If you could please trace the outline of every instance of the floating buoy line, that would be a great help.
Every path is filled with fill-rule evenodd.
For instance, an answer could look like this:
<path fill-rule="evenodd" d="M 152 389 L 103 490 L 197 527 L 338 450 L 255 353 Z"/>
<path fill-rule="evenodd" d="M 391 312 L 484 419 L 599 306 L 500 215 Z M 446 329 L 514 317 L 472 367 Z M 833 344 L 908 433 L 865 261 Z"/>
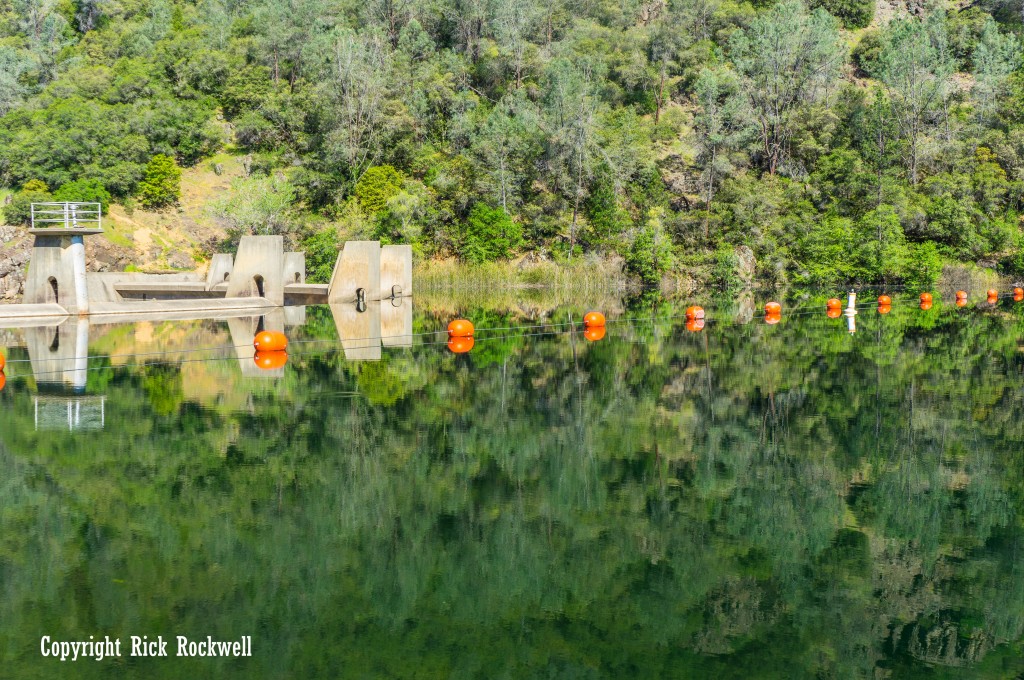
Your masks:
<path fill-rule="evenodd" d="M 534 333 L 516 333 L 503 336 L 491 336 L 485 339 L 493 340 L 551 335 L 567 331 L 574 332 L 580 324 L 575 321 L 476 329 L 470 320 L 457 318 L 448 324 L 446 341 L 423 341 L 419 346 L 446 345 L 453 354 L 467 354 L 475 347 L 475 332 L 517 331 L 544 328 L 553 330 Z M 262 331 L 255 336 L 252 345 L 255 350 L 254 362 L 262 369 L 271 370 L 284 367 L 289 359 L 288 345 L 337 343 L 337 340 L 325 339 L 290 340 L 281 331 Z M 84 359 L 100 359 L 153 357 L 232 350 L 248 345 L 223 345 L 202 348 L 108 355 L 87 355 Z M 583 337 L 592 343 L 605 338 L 608 321 L 601 312 L 591 311 L 583 315 Z M 825 304 L 828 318 L 847 316 L 853 333 L 853 318 L 858 308 L 867 309 L 871 304 L 856 305 L 856 294 L 851 290 L 848 305 L 844 310 L 839 298 L 829 298 Z M 703 330 L 708 320 L 705 310 L 699 306 L 688 306 L 683 315 L 662 316 L 658 319 L 672 319 L 684 317 L 686 331 L 697 332 Z M 768 325 L 779 324 L 782 318 L 782 304 L 770 300 L 765 306 L 764 322 Z M 1024 301 L 1024 289 L 1016 286 L 1009 295 L 1002 296 L 994 289 L 986 290 L 988 304 L 997 304 L 1001 296 L 1011 298 L 1017 302 Z M 148 362 L 153 365 L 178 365 L 186 363 L 226 360 L 238 360 L 236 356 Z M 30 363 L 29 359 L 6 360 L 0 353 L 0 391 L 6 385 L 4 370 L 7 364 Z M 883 316 L 891 311 L 892 297 L 884 294 L 877 297 L 877 312 Z M 383 337 L 345 339 L 351 349 L 360 349 L 353 342 L 366 341 L 370 343 L 362 347 L 375 347 Z M 927 311 L 933 307 L 934 298 L 931 292 L 923 292 L 919 295 L 920 309 Z M 808 303 L 795 308 L 787 316 L 800 316 L 815 313 Z M 653 317 L 626 317 L 611 320 L 615 322 L 650 322 Z M 967 305 L 967 292 L 960 290 L 955 293 L 955 304 L 960 307 Z M 394 337 L 416 337 L 437 336 L 445 331 L 427 331 Z M 65 373 L 60 370 L 33 372 L 35 376 Z M 294 356 L 312 355 L 319 352 L 296 352 Z M 83 370 L 102 370 L 109 366 L 94 366 Z"/>

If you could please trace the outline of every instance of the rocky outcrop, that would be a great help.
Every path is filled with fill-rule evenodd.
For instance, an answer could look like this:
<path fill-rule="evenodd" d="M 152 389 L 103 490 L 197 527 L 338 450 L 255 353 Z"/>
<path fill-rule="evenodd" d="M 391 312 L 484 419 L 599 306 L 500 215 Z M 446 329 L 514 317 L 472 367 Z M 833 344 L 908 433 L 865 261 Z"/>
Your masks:
<path fill-rule="evenodd" d="M 0 303 L 8 303 L 17 302 L 23 293 L 26 267 L 30 257 L 31 249 L 31 241 L 30 236 L 25 229 L 11 226 L 0 226 Z"/>

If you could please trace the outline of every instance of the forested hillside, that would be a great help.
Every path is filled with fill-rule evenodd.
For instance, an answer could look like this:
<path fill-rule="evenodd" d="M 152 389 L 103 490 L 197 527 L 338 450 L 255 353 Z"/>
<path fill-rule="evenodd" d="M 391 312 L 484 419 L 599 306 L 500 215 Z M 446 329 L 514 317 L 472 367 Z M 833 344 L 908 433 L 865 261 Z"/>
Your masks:
<path fill-rule="evenodd" d="M 177 202 L 181 172 L 225 151 L 241 158 L 246 172 L 232 181 L 230 192 L 207 207 L 233 238 L 242 233 L 282 233 L 309 252 L 312 267 L 332 258 L 339 239 L 359 237 L 413 243 L 420 256 L 481 261 L 510 258 L 532 251 L 556 260 L 622 255 L 628 271 L 651 283 L 673 269 L 729 283 L 740 245 L 752 249 L 762 279 L 800 283 L 854 281 L 923 284 L 937 276 L 943 261 L 976 262 L 1013 275 L 1024 273 L 1024 246 L 1019 217 L 1024 189 L 1024 77 L 1020 69 L 1020 2 L 878 4 L 870 0 L 759 1 L 713 0 L 414 0 L 0 0 L 0 183 L 10 189 L 4 214 L 10 224 L 24 221 L 27 203 L 49 197 L 120 203 L 127 209 L 165 210 Z"/>

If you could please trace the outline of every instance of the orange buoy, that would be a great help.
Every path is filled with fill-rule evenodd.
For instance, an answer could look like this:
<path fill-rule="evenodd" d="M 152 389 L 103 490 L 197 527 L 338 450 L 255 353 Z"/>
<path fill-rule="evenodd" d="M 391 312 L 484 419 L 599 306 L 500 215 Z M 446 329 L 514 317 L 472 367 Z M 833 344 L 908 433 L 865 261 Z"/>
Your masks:
<path fill-rule="evenodd" d="M 454 336 L 449 339 L 448 344 L 448 348 L 452 353 L 459 354 L 470 352 L 473 348 L 475 343 L 475 338 L 471 335 L 465 336 Z"/>
<path fill-rule="evenodd" d="M 839 318 L 842 314 L 842 310 L 838 307 L 829 307 L 826 313 L 828 318 L 832 319 Z"/>
<path fill-rule="evenodd" d="M 1018 302 L 1024 299 L 1024 289 L 1020 288 L 1014 288 L 1013 299 Z"/>
<path fill-rule="evenodd" d="M 765 304 L 765 310 L 766 314 L 781 314 L 782 308 L 781 304 L 777 302 L 772 301 Z"/>
<path fill-rule="evenodd" d="M 701 319 L 705 319 L 705 311 L 702 307 L 698 306 L 691 306 L 686 309 L 685 316 L 686 320 Z"/>
<path fill-rule="evenodd" d="M 254 341 L 254 346 L 257 351 L 269 351 L 273 352 L 286 350 L 288 343 L 287 337 L 282 332 L 276 331 L 262 331 L 255 336 Z"/>
<path fill-rule="evenodd" d="M 927 301 L 922 300 L 920 304 L 920 309 L 926 311 L 931 309 L 933 305 L 932 301 L 929 300 Z"/>
<path fill-rule="evenodd" d="M 447 331 L 450 338 L 473 337 L 475 330 L 473 325 L 470 321 L 463 319 L 456 319 L 449 323 Z M 469 351 L 468 349 L 463 351 Z"/>
<path fill-rule="evenodd" d="M 878 304 L 881 306 L 891 306 L 892 302 L 891 297 L 883 294 L 878 297 Z"/>
<path fill-rule="evenodd" d="M 605 317 L 601 312 L 592 311 L 585 314 L 583 320 L 584 326 L 589 327 L 603 327 L 606 325 L 606 321 Z"/>
<path fill-rule="evenodd" d="M 282 350 L 261 350 L 256 352 L 254 359 L 255 364 L 261 369 L 266 370 L 271 370 L 281 368 L 286 365 L 288 358 L 287 352 Z"/>
<path fill-rule="evenodd" d="M 879 305 L 878 308 L 878 313 L 884 315 L 890 313 L 891 309 L 891 305 Z"/>
<path fill-rule="evenodd" d="M 930 304 L 933 302 L 933 298 L 932 294 L 928 292 L 920 293 L 920 300 L 923 306 L 924 303 Z"/>
<path fill-rule="evenodd" d="M 4 369 L 6 364 L 6 360 L 4 355 L 0 353 L 0 371 L 1 373 Z"/>
<path fill-rule="evenodd" d="M 766 313 L 765 320 L 765 324 L 771 325 L 778 324 L 781 320 L 781 314 L 775 313 Z"/>
<path fill-rule="evenodd" d="M 999 294 L 997 289 L 988 289 L 987 294 L 988 297 L 991 298 L 998 297 Z"/>
<path fill-rule="evenodd" d="M 827 309 L 841 309 L 842 302 L 837 298 L 831 298 L 827 300 L 826 305 Z"/>
<path fill-rule="evenodd" d="M 705 319 L 701 318 L 696 318 L 692 319 L 687 319 L 685 326 L 686 330 L 693 332 L 698 332 L 702 330 L 705 326 Z"/>
<path fill-rule="evenodd" d="M 606 329 L 605 326 L 589 326 L 584 331 L 584 337 L 587 341 L 594 342 L 598 341 L 604 338 L 606 333 Z"/>
<path fill-rule="evenodd" d="M 955 301 L 955 305 L 959 307 L 963 307 L 967 305 L 968 303 L 967 299 L 965 298 L 960 298 L 958 297 Z"/>
<path fill-rule="evenodd" d="M 958 290 L 955 295 L 956 299 L 958 300 L 962 299 L 965 300 L 969 297 L 967 292 L 962 290 Z"/>

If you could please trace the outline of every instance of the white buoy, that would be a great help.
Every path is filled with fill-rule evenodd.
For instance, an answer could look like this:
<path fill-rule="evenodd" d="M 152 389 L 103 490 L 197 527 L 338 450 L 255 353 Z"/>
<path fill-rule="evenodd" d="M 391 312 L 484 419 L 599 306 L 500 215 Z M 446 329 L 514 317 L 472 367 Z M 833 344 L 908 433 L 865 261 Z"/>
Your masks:
<path fill-rule="evenodd" d="M 856 295 L 855 291 L 851 289 L 848 295 L 848 303 L 847 307 L 844 311 L 844 314 L 849 317 L 857 314 L 856 307 Z M 852 329 L 851 332 L 855 332 Z"/>

